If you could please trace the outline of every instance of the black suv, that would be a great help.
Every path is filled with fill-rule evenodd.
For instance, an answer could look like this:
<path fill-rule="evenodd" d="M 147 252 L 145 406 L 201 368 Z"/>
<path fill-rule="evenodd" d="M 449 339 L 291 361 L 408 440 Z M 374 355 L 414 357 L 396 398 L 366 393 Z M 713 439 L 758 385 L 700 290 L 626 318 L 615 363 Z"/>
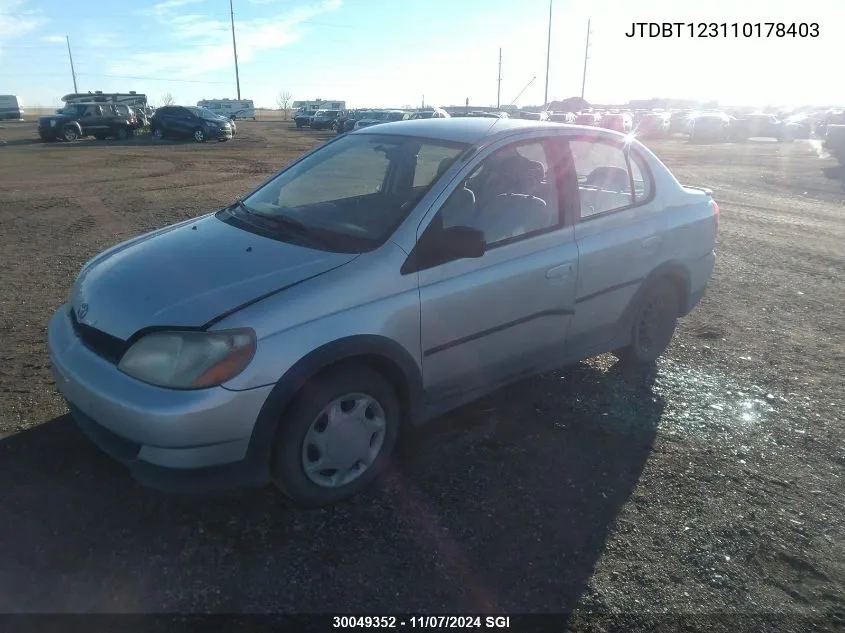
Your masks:
<path fill-rule="evenodd" d="M 305 126 L 310 126 L 311 121 L 316 113 L 316 110 L 300 110 L 295 113 L 294 119 L 297 129 Z"/>
<path fill-rule="evenodd" d="M 188 106 L 165 106 L 157 109 L 150 120 L 150 130 L 153 138 L 161 140 L 168 137 L 191 138 L 198 142 L 204 142 L 208 139 L 213 138 L 223 141 L 231 139 L 234 133 L 231 121 L 204 108 Z"/>
<path fill-rule="evenodd" d="M 56 114 L 39 118 L 37 126 L 39 135 L 43 141 L 58 140 L 72 141 L 88 136 L 93 136 L 98 139 L 112 137 L 123 140 L 130 136 L 134 133 L 135 123 L 128 113 L 122 113 L 114 104 L 104 103 L 79 103 L 69 105 L 59 110 Z"/>

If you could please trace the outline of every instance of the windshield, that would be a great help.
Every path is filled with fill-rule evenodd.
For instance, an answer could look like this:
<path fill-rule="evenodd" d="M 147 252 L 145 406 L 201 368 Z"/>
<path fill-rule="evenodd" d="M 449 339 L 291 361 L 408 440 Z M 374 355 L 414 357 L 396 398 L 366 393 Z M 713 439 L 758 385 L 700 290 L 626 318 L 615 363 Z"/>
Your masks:
<path fill-rule="evenodd" d="M 310 230 L 315 238 L 338 245 L 339 250 L 368 250 L 378 245 L 394 230 L 433 183 L 439 173 L 465 149 L 467 145 L 429 139 L 375 134 L 362 134 L 342 137 L 312 154 L 279 175 L 243 201 L 248 211 L 259 216 L 292 220 Z"/>

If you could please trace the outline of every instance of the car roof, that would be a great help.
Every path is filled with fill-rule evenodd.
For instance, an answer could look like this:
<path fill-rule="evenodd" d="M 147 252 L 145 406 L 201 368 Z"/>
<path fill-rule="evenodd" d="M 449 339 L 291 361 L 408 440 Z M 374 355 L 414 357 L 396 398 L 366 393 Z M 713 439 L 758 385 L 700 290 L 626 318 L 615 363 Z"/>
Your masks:
<path fill-rule="evenodd" d="M 553 129 L 558 130 L 563 127 L 560 123 L 510 118 L 460 117 L 456 118 L 441 118 L 417 119 L 380 124 L 374 128 L 366 128 L 353 132 L 353 134 L 378 134 L 422 137 L 446 141 L 474 144 L 484 139 L 509 131 L 535 129 Z"/>

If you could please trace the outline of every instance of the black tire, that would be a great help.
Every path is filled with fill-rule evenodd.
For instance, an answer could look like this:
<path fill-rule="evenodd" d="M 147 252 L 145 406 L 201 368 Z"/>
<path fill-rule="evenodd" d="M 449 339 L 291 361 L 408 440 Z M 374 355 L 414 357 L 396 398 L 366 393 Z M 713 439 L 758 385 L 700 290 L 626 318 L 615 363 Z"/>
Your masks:
<path fill-rule="evenodd" d="M 203 143 L 207 140 L 207 136 L 205 132 L 201 127 L 198 127 L 192 131 L 192 137 L 195 141 L 199 143 Z"/>
<path fill-rule="evenodd" d="M 122 141 L 127 139 L 129 135 L 127 129 L 125 128 L 118 128 L 117 132 L 116 130 L 115 138 Z"/>
<path fill-rule="evenodd" d="M 295 124 L 297 129 L 301 128 L 302 126 L 303 125 L 299 122 L 296 122 Z"/>
<path fill-rule="evenodd" d="M 68 125 L 63 128 L 62 133 L 62 139 L 67 142 L 72 142 L 76 140 L 80 137 L 79 132 L 75 126 L 71 125 Z"/>
<path fill-rule="evenodd" d="M 655 283 L 644 291 L 635 309 L 631 327 L 631 344 L 613 352 L 622 361 L 637 364 L 649 364 L 654 362 L 670 344 L 676 327 L 679 313 L 679 301 L 676 287 L 670 280 L 664 279 Z"/>
<path fill-rule="evenodd" d="M 271 474 L 273 482 L 282 492 L 297 504 L 308 507 L 315 507 L 335 503 L 356 494 L 372 482 L 386 467 L 397 440 L 401 419 L 401 409 L 393 387 L 381 374 L 367 367 L 358 365 L 349 365 L 320 373 L 306 384 L 286 412 L 279 411 L 281 421 L 275 437 L 271 462 Z M 371 466 L 355 479 L 347 484 L 337 487 L 323 487 L 308 478 L 303 465 L 306 434 L 322 410 L 333 400 L 352 393 L 366 394 L 374 399 L 381 407 L 385 415 L 384 437 L 380 451 Z"/>
<path fill-rule="evenodd" d="M 151 135 L 154 140 L 163 140 L 165 137 L 164 130 L 159 127 L 153 127 L 151 130 Z"/>

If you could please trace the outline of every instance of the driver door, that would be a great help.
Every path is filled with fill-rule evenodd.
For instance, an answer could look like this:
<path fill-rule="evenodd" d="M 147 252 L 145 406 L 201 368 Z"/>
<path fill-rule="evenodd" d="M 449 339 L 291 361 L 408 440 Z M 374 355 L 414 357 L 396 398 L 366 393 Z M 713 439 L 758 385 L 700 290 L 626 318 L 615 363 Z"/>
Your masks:
<path fill-rule="evenodd" d="M 551 145 L 542 136 L 490 150 L 465 168 L 458 184 L 417 238 L 424 242 L 423 233 L 457 225 L 483 230 L 488 243 L 482 258 L 450 260 L 419 271 L 424 386 L 428 400 L 445 401 L 490 388 L 524 374 L 534 373 L 561 357 L 574 305 L 578 258 L 573 229 L 562 210 L 560 179 L 551 159 Z M 514 156 L 527 178 L 507 181 L 506 172 L 493 165 L 504 155 Z"/>

